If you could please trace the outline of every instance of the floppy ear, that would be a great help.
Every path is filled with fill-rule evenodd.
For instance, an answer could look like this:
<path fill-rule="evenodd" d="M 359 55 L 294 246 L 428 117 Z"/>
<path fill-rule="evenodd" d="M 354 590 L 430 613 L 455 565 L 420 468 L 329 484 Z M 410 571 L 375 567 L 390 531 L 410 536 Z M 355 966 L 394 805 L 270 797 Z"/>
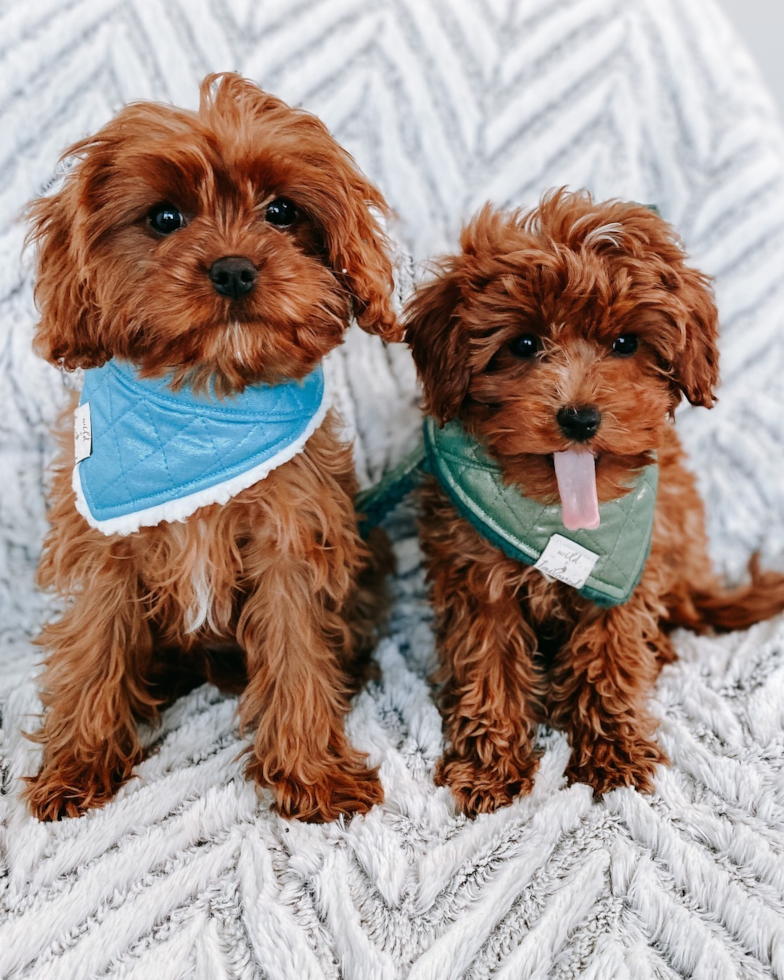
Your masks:
<path fill-rule="evenodd" d="M 35 297 L 41 316 L 32 344 L 36 353 L 51 363 L 72 370 L 78 367 L 88 368 L 104 364 L 112 355 L 99 339 L 98 316 L 90 301 L 87 275 L 80 257 L 79 237 L 80 233 L 79 207 L 80 191 L 78 169 L 66 177 L 63 188 L 55 195 L 34 200 L 28 207 L 27 214 L 32 224 L 26 240 L 37 245 L 37 279 Z M 66 155 L 79 148 L 81 144 L 76 145 Z"/>
<path fill-rule="evenodd" d="M 441 274 L 436 278 L 420 286 L 409 301 L 405 310 L 406 339 L 410 346 L 423 388 L 425 411 L 434 416 L 442 426 L 457 415 L 466 396 L 470 379 L 466 338 L 460 327 L 458 308 L 462 298 L 460 286 L 461 272 L 454 259 L 450 259 L 441 265 Z"/>
<path fill-rule="evenodd" d="M 403 330 L 392 307 L 393 272 L 387 239 L 371 209 L 385 216 L 388 212 L 388 206 L 378 190 L 347 162 L 348 177 L 342 214 L 333 216 L 325 231 L 331 266 L 339 280 L 343 282 L 352 299 L 354 315 L 358 323 L 365 331 L 381 336 L 385 341 L 392 342 L 403 340 Z"/>
<path fill-rule="evenodd" d="M 694 405 L 711 408 L 715 400 L 714 391 L 719 377 L 717 340 L 718 334 L 718 314 L 714 300 L 710 277 L 686 265 L 683 244 L 674 229 L 655 211 L 647 207 L 617 203 L 615 207 L 622 232 L 622 247 L 642 266 L 649 268 L 652 261 L 658 263 L 657 295 L 668 310 L 675 334 L 664 353 L 674 391 L 684 395 Z M 664 300 L 661 287 L 670 294 Z"/>
<path fill-rule="evenodd" d="M 673 382 L 692 404 L 710 408 L 715 402 L 714 389 L 719 381 L 719 358 L 717 346 L 718 328 L 718 314 L 708 276 L 693 269 L 683 266 L 678 277 L 679 283 L 676 289 L 686 309 L 685 343 L 673 366 Z"/>

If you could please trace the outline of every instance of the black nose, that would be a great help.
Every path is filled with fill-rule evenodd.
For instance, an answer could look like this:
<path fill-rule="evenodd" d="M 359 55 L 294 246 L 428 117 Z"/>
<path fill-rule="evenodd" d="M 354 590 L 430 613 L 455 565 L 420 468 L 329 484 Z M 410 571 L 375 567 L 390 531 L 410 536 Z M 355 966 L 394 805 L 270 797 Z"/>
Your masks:
<path fill-rule="evenodd" d="M 209 277 L 215 290 L 222 295 L 237 299 L 251 291 L 254 287 L 257 277 L 257 269 L 249 259 L 239 256 L 230 256 L 218 259 L 212 265 L 209 271 Z"/>
<path fill-rule="evenodd" d="M 597 433 L 601 420 L 601 412 L 594 406 L 583 406 L 578 408 L 564 407 L 559 410 L 556 417 L 558 423 L 563 433 L 570 439 L 580 442 L 589 440 Z"/>

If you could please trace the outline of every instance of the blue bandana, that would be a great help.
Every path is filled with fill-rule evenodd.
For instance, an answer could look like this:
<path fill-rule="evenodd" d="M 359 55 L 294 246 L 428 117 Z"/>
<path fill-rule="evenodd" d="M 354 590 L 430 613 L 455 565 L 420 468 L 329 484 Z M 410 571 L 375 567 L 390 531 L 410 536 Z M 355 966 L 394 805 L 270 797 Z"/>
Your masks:
<path fill-rule="evenodd" d="M 301 381 L 289 381 L 279 385 L 255 385 L 226 400 L 195 393 L 188 385 L 175 392 L 168 386 L 169 379 L 140 379 L 130 364 L 113 360 L 100 368 L 87 370 L 76 419 L 77 460 L 72 480 L 78 509 L 91 525 L 108 534 L 125 534 L 166 521 L 184 520 L 200 507 L 223 502 L 267 476 L 271 471 L 296 455 L 324 418 L 329 404 L 321 365 Z"/>

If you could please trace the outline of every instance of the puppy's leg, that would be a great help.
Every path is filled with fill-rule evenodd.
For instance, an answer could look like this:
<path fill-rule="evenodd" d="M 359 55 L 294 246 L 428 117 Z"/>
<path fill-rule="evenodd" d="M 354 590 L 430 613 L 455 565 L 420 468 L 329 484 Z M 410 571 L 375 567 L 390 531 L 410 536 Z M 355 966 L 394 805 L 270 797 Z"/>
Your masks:
<path fill-rule="evenodd" d="M 670 648 L 659 628 L 660 604 L 647 594 L 642 582 L 628 604 L 590 614 L 575 629 L 568 643 L 559 654 L 551 673 L 548 703 L 553 724 L 569 733 L 573 752 L 566 774 L 571 782 L 586 782 L 600 794 L 618 786 L 629 785 L 650 793 L 653 789 L 652 779 L 657 765 L 668 761 L 665 753 L 653 738 L 656 722 L 646 709 L 645 701 L 650 694 L 661 666 L 662 654 Z"/>
<path fill-rule="evenodd" d="M 468 814 L 491 812 L 530 791 L 539 760 L 532 744 L 536 729 L 535 692 L 536 680 L 532 660 L 536 645 L 535 635 L 523 616 L 517 593 L 521 569 L 486 542 L 444 500 L 432 484 L 423 491 L 422 545 L 427 555 L 432 601 L 436 615 L 437 647 L 441 666 L 436 678 L 444 683 L 441 706 L 448 748 L 437 769 L 436 781 L 451 788 L 459 809 Z"/>
<path fill-rule="evenodd" d="M 317 822 L 332 820 L 343 814 L 365 812 L 384 797 L 376 771 L 366 767 L 366 756 L 351 746 L 342 727 L 348 709 L 353 646 L 351 631 L 342 614 L 365 558 L 357 534 L 351 498 L 299 457 L 267 478 L 262 501 L 270 513 L 255 524 L 256 536 L 244 560 L 244 573 L 252 591 L 243 605 L 237 636 L 246 653 L 249 683 L 240 705 L 241 731 L 256 730 L 247 770 L 249 777 L 274 790 L 278 810 L 284 815 Z"/>
<path fill-rule="evenodd" d="M 365 756 L 351 747 L 342 728 L 349 705 L 349 680 L 341 665 L 337 642 L 345 628 L 338 615 L 326 608 L 324 597 L 313 593 L 312 571 L 307 562 L 295 556 L 281 554 L 267 568 L 257 591 L 247 601 L 240 623 L 240 638 L 246 650 L 250 679 L 240 707 L 241 731 L 256 728 L 252 754 L 245 771 L 260 784 L 274 788 L 278 810 L 285 816 L 318 822 L 336 819 L 341 814 L 364 812 L 384 798 L 376 771 L 367 769 Z"/>
<path fill-rule="evenodd" d="M 40 819 L 57 819 L 64 816 L 78 816 L 87 809 L 104 805 L 130 776 L 142 756 L 133 718 L 139 716 L 152 720 L 156 714 L 156 701 L 149 693 L 145 680 L 152 649 L 152 640 L 135 579 L 132 560 L 102 561 L 108 549 L 94 553 L 94 565 L 82 568 L 84 588 L 60 620 L 45 628 L 38 642 L 49 650 L 41 682 L 43 703 L 47 709 L 41 729 L 31 737 L 43 744 L 43 765 L 38 775 L 28 779 L 25 795 L 32 813 Z M 89 564 L 91 557 L 86 552 L 82 560 Z"/>
<path fill-rule="evenodd" d="M 353 661 L 349 667 L 349 678 L 352 694 L 367 681 L 377 677 L 378 669 L 371 656 L 377 645 L 382 631 L 387 621 L 390 603 L 390 591 L 387 584 L 388 577 L 395 571 L 395 558 L 389 538 L 382 528 L 373 528 L 365 544 L 368 554 L 357 580 L 341 612 L 350 630 L 352 639 Z"/>
<path fill-rule="evenodd" d="M 441 700 L 448 748 L 438 767 L 436 781 L 451 788 L 460 810 L 469 814 L 490 812 L 531 791 L 538 760 L 532 744 L 535 733 L 532 707 L 534 682 L 531 658 L 535 643 L 522 618 L 518 602 L 513 595 L 494 596 L 470 593 L 465 585 L 452 581 L 449 571 L 434 573 L 434 591 L 440 597 L 435 606 L 440 625 L 439 655 L 442 662 L 441 678 L 448 674 Z"/>

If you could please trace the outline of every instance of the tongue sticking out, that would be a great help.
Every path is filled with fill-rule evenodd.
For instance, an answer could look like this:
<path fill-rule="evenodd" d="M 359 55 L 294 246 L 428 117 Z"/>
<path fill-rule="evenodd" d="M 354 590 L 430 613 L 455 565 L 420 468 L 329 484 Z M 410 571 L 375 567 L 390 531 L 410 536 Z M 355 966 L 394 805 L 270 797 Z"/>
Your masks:
<path fill-rule="evenodd" d="M 600 523 L 595 471 L 595 457 L 588 451 L 578 452 L 570 450 L 554 453 L 555 470 L 562 507 L 562 520 L 565 527 L 570 530 L 587 529 L 596 529 Z"/>

